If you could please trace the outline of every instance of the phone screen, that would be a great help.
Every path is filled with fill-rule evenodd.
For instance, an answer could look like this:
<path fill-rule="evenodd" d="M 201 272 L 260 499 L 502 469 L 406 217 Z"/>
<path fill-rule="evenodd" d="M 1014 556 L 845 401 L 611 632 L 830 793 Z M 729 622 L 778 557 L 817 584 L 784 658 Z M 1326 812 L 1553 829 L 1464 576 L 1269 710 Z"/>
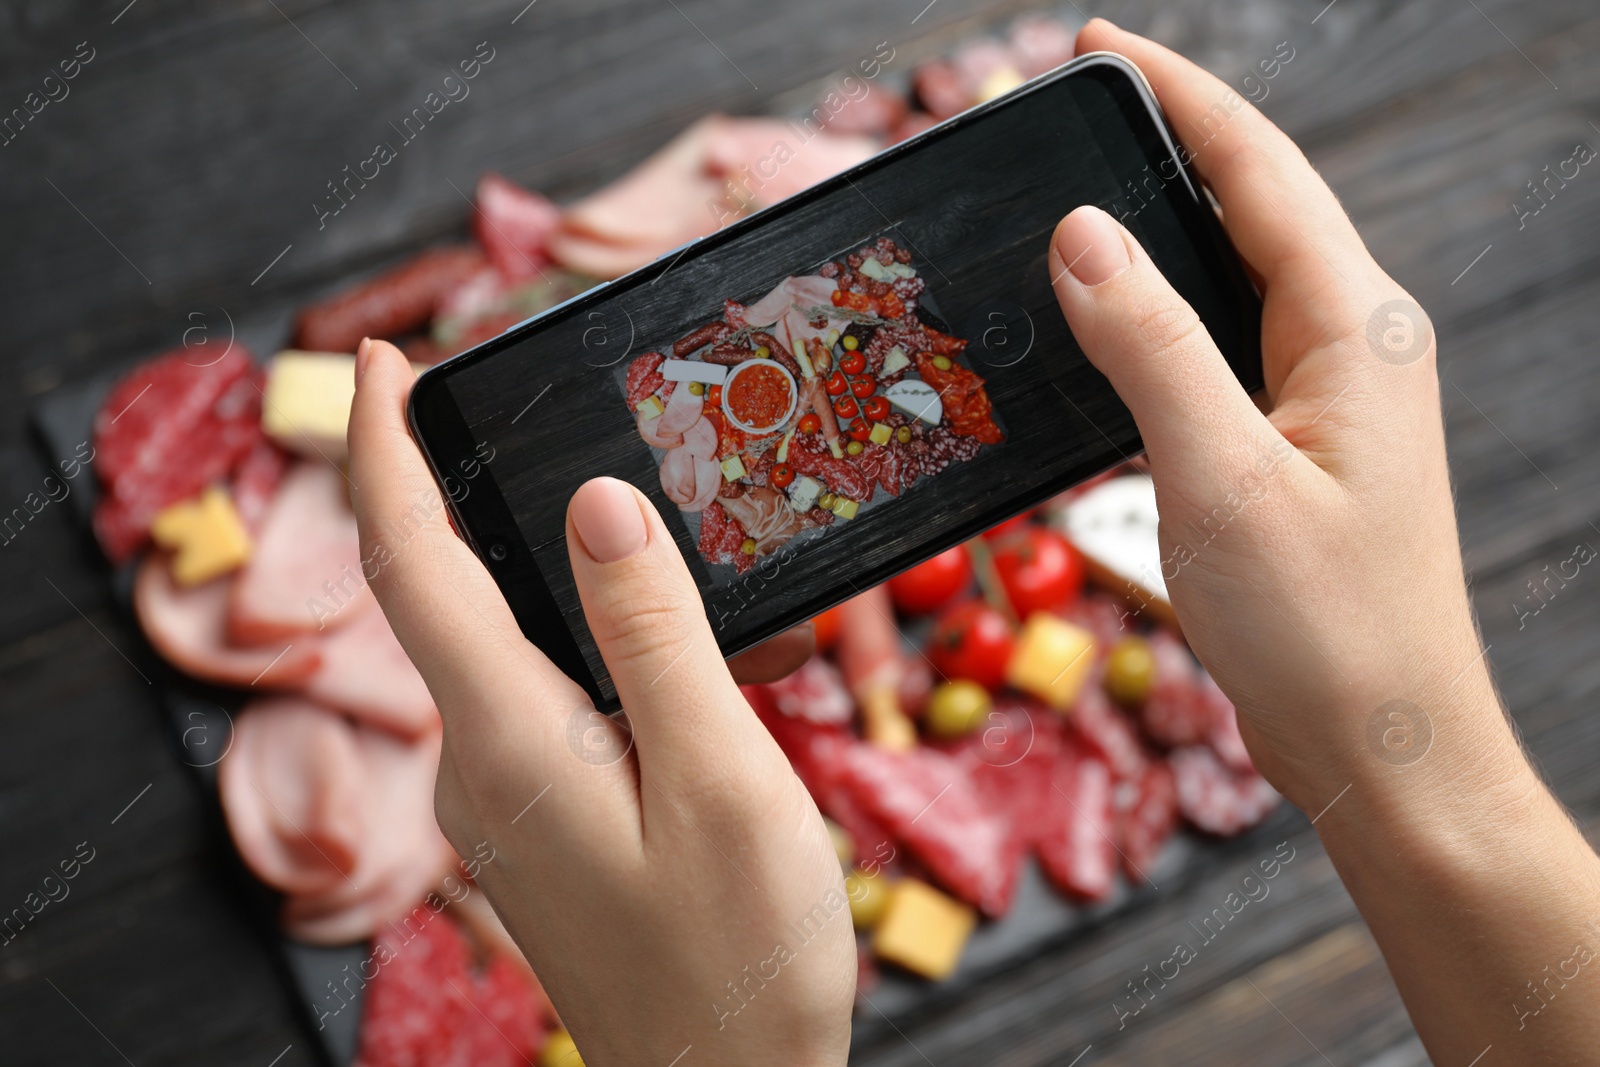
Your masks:
<path fill-rule="evenodd" d="M 1053 296 L 1046 256 L 1054 225 L 1078 204 L 1097 204 L 1122 220 L 1204 321 L 1248 390 L 1260 388 L 1259 305 L 1203 194 L 1192 184 L 1138 75 L 1121 61 L 1099 57 L 1074 65 L 938 127 L 831 180 L 557 309 L 431 372 L 414 397 L 413 422 L 468 537 L 489 562 L 527 634 L 602 704 L 615 706 L 614 690 L 582 616 L 564 539 L 566 502 L 583 481 L 603 473 L 632 482 L 653 499 L 687 560 L 724 653 L 737 652 L 1137 452 L 1142 448 L 1129 413 L 1074 342 Z M 460 500 L 449 490 L 455 455 L 491 459 Z M 795 122 L 769 167 L 804 152 L 809 128 Z"/>

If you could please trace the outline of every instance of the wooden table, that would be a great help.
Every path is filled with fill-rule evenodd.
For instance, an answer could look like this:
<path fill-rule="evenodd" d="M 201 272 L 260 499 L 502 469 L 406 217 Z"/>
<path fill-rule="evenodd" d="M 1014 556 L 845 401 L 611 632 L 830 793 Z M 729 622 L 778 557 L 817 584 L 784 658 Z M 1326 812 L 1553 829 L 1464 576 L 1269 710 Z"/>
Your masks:
<path fill-rule="evenodd" d="M 46 475 L 25 418 L 41 394 L 179 341 L 194 326 L 270 351 L 305 296 L 463 230 L 470 183 L 487 168 L 568 197 L 618 172 L 701 112 L 775 108 L 889 40 L 899 68 L 1021 4 L 910 0 L 773 5 L 706 0 L 552 0 L 449 4 L 410 0 L 209 5 L 118 1 L 108 5 L 10 6 L 0 17 L 7 111 L 63 59 L 92 54 L 69 88 L 0 149 L 4 389 L 0 389 L 0 505 L 19 505 Z M 1600 724 L 1589 712 L 1600 695 L 1600 580 L 1586 571 L 1529 616 L 1528 581 L 1600 538 L 1600 378 L 1591 367 L 1600 284 L 1600 173 L 1587 168 L 1518 226 L 1528 182 L 1600 138 L 1600 14 L 1581 0 L 1432 0 L 1081 2 L 1085 14 L 1105 15 L 1189 52 L 1235 85 L 1284 41 L 1295 56 L 1266 87 L 1263 109 L 1293 134 L 1339 193 L 1379 260 L 1430 310 L 1438 330 L 1447 428 L 1474 596 L 1504 696 L 1543 772 L 1587 826 L 1600 816 Z M 262 936 L 249 925 L 218 818 L 177 756 L 141 670 L 149 653 L 114 605 L 97 552 L 58 503 L 7 532 L 0 550 L 0 673 L 5 743 L 0 752 L 0 915 L 10 911 L 84 841 L 95 855 L 62 899 L 0 949 L 0 1043 L 6 1062 L 306 1064 L 317 1054 Z M 1426 1061 L 1373 943 L 1302 817 L 1281 822 L 1296 855 L 1272 890 L 1120 1031 L 1111 1003 L 1145 964 L 1164 958 L 1188 920 L 1211 910 L 1274 842 L 1256 838 L 1222 849 L 1204 871 L 859 1049 L 858 1062 L 877 1064 L 1418 1064 Z M 496 52 L 469 97 L 439 116 L 395 167 L 319 231 L 312 201 L 482 41 Z"/>

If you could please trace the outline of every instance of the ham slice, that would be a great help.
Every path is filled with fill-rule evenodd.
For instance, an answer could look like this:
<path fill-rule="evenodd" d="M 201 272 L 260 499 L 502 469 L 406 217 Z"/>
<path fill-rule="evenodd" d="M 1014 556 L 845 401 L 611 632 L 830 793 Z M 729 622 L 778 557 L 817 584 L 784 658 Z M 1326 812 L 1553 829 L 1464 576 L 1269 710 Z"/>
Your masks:
<path fill-rule="evenodd" d="M 237 647 L 225 643 L 225 623 L 233 578 L 224 578 L 190 588 L 178 588 L 172 580 L 166 553 L 151 553 L 139 566 L 134 585 L 134 608 L 143 632 L 160 655 L 183 671 L 203 680 L 228 685 L 280 688 L 305 682 L 317 669 L 321 661 L 317 640 L 307 636 L 268 645 Z"/>
<path fill-rule="evenodd" d="M 234 584 L 228 606 L 227 633 L 232 643 L 248 645 L 290 640 L 296 636 L 344 625 L 373 604 L 371 596 L 361 597 L 365 586 L 355 517 L 347 501 L 345 480 L 336 467 L 320 462 L 302 462 L 289 467 L 262 520 L 254 553 Z"/>
<path fill-rule="evenodd" d="M 351 769 L 360 765 L 355 730 L 347 720 L 294 697 L 271 697 L 252 702 L 237 716 L 228 752 L 218 768 L 218 789 L 229 829 L 238 851 L 259 879 L 271 887 L 290 894 L 330 893 L 355 871 L 363 844 L 361 783 Z"/>
<path fill-rule="evenodd" d="M 693 513 L 703 511 L 716 500 L 724 479 L 720 466 L 714 459 L 702 458 L 687 444 L 669 451 L 660 468 L 661 479 L 664 492 L 682 511 Z M 703 418 L 697 425 L 710 425 Z"/>
<path fill-rule="evenodd" d="M 656 432 L 663 438 L 680 437 L 701 419 L 704 406 L 704 397 L 695 395 L 690 388 L 675 388 L 667 401 Z"/>
<path fill-rule="evenodd" d="M 747 202 L 751 209 L 758 209 L 783 200 L 870 157 L 877 149 L 877 143 L 872 137 L 822 132 L 803 136 L 798 125 L 780 119 L 746 118 L 727 121 L 714 129 L 707 145 L 707 167 L 731 184 L 731 194 Z"/>
<path fill-rule="evenodd" d="M 351 715 L 362 722 L 412 738 L 434 729 L 439 722 L 437 709 L 425 683 L 395 637 L 383 613 L 370 603 L 353 606 L 354 621 L 320 638 L 321 664 L 302 689 L 308 698 Z M 359 597 L 372 602 L 371 591 L 363 589 Z"/>

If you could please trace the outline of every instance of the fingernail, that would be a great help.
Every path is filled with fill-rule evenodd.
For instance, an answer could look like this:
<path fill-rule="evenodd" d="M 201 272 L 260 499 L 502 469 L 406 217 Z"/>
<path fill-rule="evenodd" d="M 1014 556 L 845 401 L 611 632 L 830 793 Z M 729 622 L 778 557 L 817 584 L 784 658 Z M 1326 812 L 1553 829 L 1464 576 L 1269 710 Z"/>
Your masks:
<path fill-rule="evenodd" d="M 1084 205 L 1071 212 L 1058 227 L 1055 237 L 1055 250 L 1070 272 L 1078 281 L 1087 286 L 1099 285 L 1121 273 L 1131 265 L 1131 260 L 1119 226 L 1105 211 L 1091 205 Z"/>
<path fill-rule="evenodd" d="M 587 555 L 597 563 L 617 562 L 633 556 L 643 549 L 647 536 L 645 522 L 633 492 L 624 482 L 607 477 L 593 479 L 581 486 L 572 499 L 569 510 L 575 530 Z"/>
<path fill-rule="evenodd" d="M 372 339 L 364 337 L 358 346 L 355 355 L 355 382 L 359 384 L 366 370 Z"/>

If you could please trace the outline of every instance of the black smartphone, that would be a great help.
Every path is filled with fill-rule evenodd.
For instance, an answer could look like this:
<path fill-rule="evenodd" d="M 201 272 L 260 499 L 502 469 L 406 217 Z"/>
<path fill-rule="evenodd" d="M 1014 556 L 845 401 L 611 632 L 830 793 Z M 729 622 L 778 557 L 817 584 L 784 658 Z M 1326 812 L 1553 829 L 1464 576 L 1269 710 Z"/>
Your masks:
<path fill-rule="evenodd" d="M 690 566 L 724 655 L 736 654 L 1141 451 L 1131 415 L 1076 345 L 1053 296 L 1046 256 L 1054 225 L 1076 205 L 1097 204 L 1122 220 L 1200 316 L 1247 391 L 1261 388 L 1260 301 L 1140 72 L 1119 55 L 1089 54 L 894 146 L 841 174 L 552 309 L 422 374 L 410 396 L 410 427 L 442 488 L 457 529 L 495 577 L 525 634 L 605 710 L 618 706 L 614 688 L 584 619 L 564 544 L 566 502 L 586 479 L 605 474 L 631 482 L 655 502 Z"/>

